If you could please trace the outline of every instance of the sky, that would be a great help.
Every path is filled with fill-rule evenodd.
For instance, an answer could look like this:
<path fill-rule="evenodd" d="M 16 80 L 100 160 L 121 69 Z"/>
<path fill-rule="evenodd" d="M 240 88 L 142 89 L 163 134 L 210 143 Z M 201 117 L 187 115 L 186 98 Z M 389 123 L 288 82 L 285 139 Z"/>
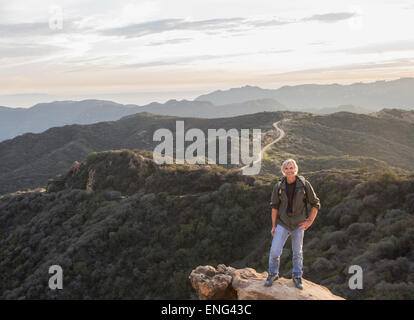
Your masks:
<path fill-rule="evenodd" d="M 273 89 L 286 85 L 369 82 L 414 76 L 414 2 L 404 0 L 387 1 L 375 0 L 346 1 L 328 0 L 296 1 L 246 0 L 160 0 L 120 1 L 98 0 L 24 0 L 0 0 L 0 106 L 17 107 L 29 107 L 37 103 L 58 100 L 104 99 L 126 104 L 130 103 L 141 105 L 156 101 L 162 103 L 170 99 L 192 99 L 209 92 L 250 85 Z"/>

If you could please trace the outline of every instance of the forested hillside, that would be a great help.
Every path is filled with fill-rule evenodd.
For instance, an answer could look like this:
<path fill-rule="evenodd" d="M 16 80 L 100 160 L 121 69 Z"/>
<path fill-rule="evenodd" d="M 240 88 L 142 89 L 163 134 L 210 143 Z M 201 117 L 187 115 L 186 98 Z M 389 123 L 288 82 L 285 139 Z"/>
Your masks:
<path fill-rule="evenodd" d="M 86 160 L 50 181 L 47 189 L 3 195 L 0 199 L 0 296 L 4 299 L 74 298 L 81 299 L 196 299 L 187 279 L 194 266 L 223 264 L 239 267 L 253 267 L 262 271 L 267 270 L 268 253 L 271 241 L 269 200 L 276 178 L 270 183 L 262 184 L 252 177 L 247 177 L 217 166 L 180 165 L 176 166 L 156 165 L 147 151 L 120 150 L 89 154 Z M 398 176 L 391 171 L 323 170 L 307 175 L 321 200 L 322 208 L 313 226 L 306 232 L 304 252 L 305 278 L 323 285 L 345 298 L 366 299 L 395 298 L 413 299 L 414 176 Z M 348 289 L 348 266 L 359 263 L 364 271 L 364 290 Z M 63 290 L 52 291 L 48 288 L 49 266 L 59 264 L 64 271 Z M 286 244 L 281 266 L 281 273 L 290 276 L 290 244 Z"/>

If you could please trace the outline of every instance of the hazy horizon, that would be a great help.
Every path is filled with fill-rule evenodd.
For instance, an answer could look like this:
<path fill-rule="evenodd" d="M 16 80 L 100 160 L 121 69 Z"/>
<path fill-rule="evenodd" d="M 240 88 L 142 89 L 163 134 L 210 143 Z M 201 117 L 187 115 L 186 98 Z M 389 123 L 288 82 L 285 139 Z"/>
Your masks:
<path fill-rule="evenodd" d="M 170 1 L 164 0 L 118 2 L 90 0 L 45 0 L 40 3 L 17 1 L 9 2 L 0 0 L 0 62 L 0 106 L 15 107 L 29 107 L 38 103 L 65 100 L 103 99 L 125 104 L 143 105 L 153 102 L 164 102 L 171 99 L 193 99 L 202 94 L 248 85 L 269 89 L 276 89 L 285 85 L 369 82 L 414 77 L 414 35 L 406 31 L 414 28 L 414 6 L 410 1 L 402 0 L 392 2 L 367 0 L 359 4 L 317 0 L 310 3 L 296 0 L 284 4 L 262 0 L 254 2 L 236 0 L 200 2 L 185 0 Z"/>
<path fill-rule="evenodd" d="M 108 94 L 75 95 L 59 95 L 37 94 L 17 94 L 6 96 L 0 96 L 0 101 L 10 101 L 12 104 L 0 104 L 0 106 L 12 108 L 29 108 L 40 103 L 47 103 L 59 101 L 72 101 L 95 100 L 104 100 L 126 105 L 131 104 L 142 106 L 155 102 L 163 104 L 169 100 L 193 100 L 201 95 L 210 93 L 217 90 L 225 91 L 234 88 L 220 88 L 210 91 L 199 91 L 191 92 L 187 91 L 179 92 L 165 92 L 143 93 Z M 336 83 L 326 83 L 327 85 L 332 84 L 346 85 L 358 83 L 373 83 L 379 81 L 389 81 L 401 79 L 401 78 L 388 80 L 378 79 L 371 82 L 366 82 Z M 278 89 L 283 86 L 276 88 L 269 88 L 259 87 L 262 89 Z M 18 105 L 14 105 L 15 101 L 23 102 Z M 241 87 L 250 86 L 255 86 L 250 84 L 247 84 Z M 310 83 L 301 83 L 300 85 L 312 84 Z M 311 83 L 314 84 L 321 84 L 319 83 Z M 31 101 L 37 101 L 34 103 Z"/>

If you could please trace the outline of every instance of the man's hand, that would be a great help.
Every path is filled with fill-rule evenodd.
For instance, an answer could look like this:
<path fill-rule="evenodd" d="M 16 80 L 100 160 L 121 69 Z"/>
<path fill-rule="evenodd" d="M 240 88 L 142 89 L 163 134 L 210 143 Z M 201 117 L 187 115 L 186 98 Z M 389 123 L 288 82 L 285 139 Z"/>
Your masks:
<path fill-rule="evenodd" d="M 313 221 L 309 220 L 305 220 L 305 221 L 299 224 L 299 228 L 304 231 L 306 230 L 312 225 Z"/>
<path fill-rule="evenodd" d="M 273 238 L 274 236 L 274 235 L 276 227 L 273 227 L 271 231 L 271 234 Z"/>

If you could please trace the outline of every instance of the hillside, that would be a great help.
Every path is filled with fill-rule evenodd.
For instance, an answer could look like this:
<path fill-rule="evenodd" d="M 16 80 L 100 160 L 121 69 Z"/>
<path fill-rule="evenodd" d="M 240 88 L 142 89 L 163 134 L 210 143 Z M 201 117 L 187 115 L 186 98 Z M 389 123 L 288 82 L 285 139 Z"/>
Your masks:
<path fill-rule="evenodd" d="M 254 177 L 243 176 L 217 166 L 177 165 L 173 166 L 153 164 L 151 153 L 137 150 L 120 150 L 91 154 L 77 166 L 49 181 L 47 189 L 27 191 L 0 196 L 0 298 L 7 299 L 196 299 L 188 279 L 190 273 L 197 265 L 215 265 L 222 263 L 240 268 L 251 267 L 259 271 L 266 271 L 270 241 L 270 215 L 269 200 L 276 178 L 270 184 L 259 184 Z M 390 172 L 363 173 L 359 170 L 351 171 L 332 170 L 319 172 L 308 176 L 322 202 L 322 209 L 312 227 L 307 231 L 304 250 L 305 278 L 328 288 L 334 294 L 349 299 L 413 299 L 414 235 L 414 176 L 402 177 Z M 347 269 L 350 264 L 360 264 L 364 270 L 364 290 L 349 290 Z M 49 277 L 48 268 L 56 263 L 64 269 L 64 290 L 48 290 L 47 285 Z M 281 262 L 281 276 L 288 277 L 290 273 L 290 246 L 287 242 Z"/>
<path fill-rule="evenodd" d="M 329 115 L 320 115 L 295 119 L 281 124 L 287 133 L 286 138 L 282 139 L 276 148 L 272 148 L 266 156 L 263 170 L 263 174 L 270 174 L 277 168 L 273 165 L 275 160 L 291 157 L 298 159 L 302 171 L 314 171 L 331 168 L 343 169 L 360 167 L 371 168 L 397 167 L 403 170 L 414 170 L 414 125 L 408 122 L 394 119 L 383 119 L 366 115 L 342 112 Z"/>
<path fill-rule="evenodd" d="M 374 170 L 391 167 L 402 174 L 406 171 L 414 170 L 414 133 L 413 124 L 399 120 L 390 120 L 344 112 L 327 115 L 313 115 L 306 113 L 282 111 L 284 112 L 266 112 L 227 118 L 209 119 L 162 116 L 143 113 L 127 116 L 119 120 L 88 125 L 73 125 L 51 128 L 40 134 L 26 134 L 0 143 L 0 194 L 30 188 L 45 187 L 48 179 L 64 171 L 74 162 L 83 159 L 91 152 L 121 149 L 143 149 L 151 151 L 160 143 L 153 140 L 153 133 L 160 128 L 166 128 L 175 134 L 177 120 L 185 121 L 185 130 L 192 128 L 200 128 L 208 137 L 208 129 L 228 129 L 257 128 L 262 130 L 262 146 L 276 138 L 273 123 L 282 119 L 292 119 L 281 123 L 287 134 L 281 141 L 271 147 L 265 154 L 259 178 L 269 181 L 280 172 L 281 161 L 289 157 L 297 158 L 302 172 L 309 172 L 326 169 L 344 169 L 363 168 Z M 186 141 L 185 147 L 191 143 Z M 233 166 L 223 165 L 229 168 Z"/>
<path fill-rule="evenodd" d="M 227 118 L 214 119 L 189 118 L 153 115 L 148 113 L 143 113 L 127 116 L 117 121 L 102 122 L 89 125 L 71 125 L 51 128 L 40 134 L 34 134 L 28 133 L 0 143 L 0 166 L 2 170 L 0 174 L 0 194 L 30 188 L 46 186 L 47 180 L 70 167 L 74 161 L 83 159 L 91 152 L 96 152 L 117 149 L 144 149 L 152 151 L 161 142 L 153 141 L 153 133 L 160 128 L 166 128 L 175 134 L 176 128 L 176 121 L 181 120 L 185 122 L 185 130 L 192 128 L 200 128 L 208 136 L 208 129 L 223 129 L 260 128 L 263 132 L 273 130 L 272 123 L 279 120 L 283 117 L 296 117 L 304 115 L 302 113 L 276 112 L 274 113 L 263 113 Z M 192 142 L 186 142 L 186 146 Z"/>
<path fill-rule="evenodd" d="M 311 112 L 312 112 L 316 114 L 330 114 L 338 112 L 350 112 L 360 114 L 367 114 L 372 113 L 372 110 L 365 108 L 363 108 L 348 104 L 349 105 L 342 105 L 335 107 L 330 108 L 312 109 L 308 109 L 310 113 Z M 306 111 L 306 108 L 303 110 L 301 111 Z"/>
<path fill-rule="evenodd" d="M 383 109 L 377 112 L 371 113 L 372 116 L 384 119 L 395 119 L 409 122 L 410 123 L 414 123 L 414 110 L 391 109 L 390 109 Z"/>

